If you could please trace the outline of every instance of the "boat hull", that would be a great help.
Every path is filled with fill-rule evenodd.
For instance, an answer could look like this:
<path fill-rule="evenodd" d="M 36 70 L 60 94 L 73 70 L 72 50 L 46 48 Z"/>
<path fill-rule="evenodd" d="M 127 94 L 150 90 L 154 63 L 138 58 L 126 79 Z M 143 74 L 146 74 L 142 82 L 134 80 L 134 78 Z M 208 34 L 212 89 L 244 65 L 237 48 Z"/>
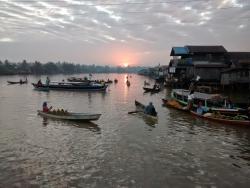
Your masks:
<path fill-rule="evenodd" d="M 29 82 L 25 81 L 21 81 L 23 82 L 18 81 L 18 82 L 11 81 L 7 81 L 9 85 L 10 84 L 27 84 Z"/>
<path fill-rule="evenodd" d="M 223 119 L 211 117 L 203 116 L 205 115 L 200 115 L 193 111 L 190 111 L 191 114 L 196 117 L 206 120 L 216 122 L 223 124 L 232 125 L 248 126 L 250 126 L 250 121 L 248 120 L 233 120 Z"/>
<path fill-rule="evenodd" d="M 70 113 L 67 115 L 58 115 L 50 113 L 46 113 L 39 110 L 38 109 L 38 114 L 44 117 L 48 117 L 49 118 L 65 120 L 80 121 L 95 121 L 99 119 L 101 115 L 102 114 L 95 114 L 79 113 Z"/>
<path fill-rule="evenodd" d="M 106 91 L 107 87 L 107 85 L 89 85 L 75 84 L 71 84 L 63 85 L 65 84 L 59 85 L 44 85 L 38 86 L 38 85 L 33 83 L 32 85 L 33 85 L 36 90 L 44 91 L 45 90 L 51 90 L 68 91 Z"/>

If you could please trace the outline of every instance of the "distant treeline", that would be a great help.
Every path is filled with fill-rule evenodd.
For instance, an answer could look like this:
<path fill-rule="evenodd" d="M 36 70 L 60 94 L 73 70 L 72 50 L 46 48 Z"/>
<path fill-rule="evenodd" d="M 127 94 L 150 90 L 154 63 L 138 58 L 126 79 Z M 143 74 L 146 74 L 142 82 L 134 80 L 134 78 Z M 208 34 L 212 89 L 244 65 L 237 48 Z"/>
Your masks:
<path fill-rule="evenodd" d="M 0 75 L 4 75 L 25 74 L 38 74 L 36 75 L 43 74 L 64 74 L 85 73 L 136 73 L 142 69 L 144 68 L 142 67 L 123 67 L 119 66 L 115 67 L 105 66 L 93 65 L 89 65 L 77 64 L 65 62 L 50 62 L 43 64 L 37 61 L 33 62 L 28 62 L 25 60 L 21 61 L 23 62 L 17 63 L 9 62 L 8 60 L 2 61 L 0 59 Z"/>

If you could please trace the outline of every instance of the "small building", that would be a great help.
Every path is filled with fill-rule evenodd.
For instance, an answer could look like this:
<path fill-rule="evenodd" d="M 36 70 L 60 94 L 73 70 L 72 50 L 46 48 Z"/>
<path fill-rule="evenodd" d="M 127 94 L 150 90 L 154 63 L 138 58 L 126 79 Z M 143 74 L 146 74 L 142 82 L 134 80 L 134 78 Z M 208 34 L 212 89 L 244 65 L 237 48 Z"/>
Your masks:
<path fill-rule="evenodd" d="M 227 50 L 222 46 L 190 46 L 188 45 L 183 47 L 173 47 L 170 54 L 173 58 L 169 64 L 169 73 L 171 78 L 179 80 L 181 82 L 185 81 L 186 83 L 197 76 L 201 76 L 201 82 L 210 82 L 220 83 L 220 72 L 229 67 L 229 65 L 226 60 Z"/>

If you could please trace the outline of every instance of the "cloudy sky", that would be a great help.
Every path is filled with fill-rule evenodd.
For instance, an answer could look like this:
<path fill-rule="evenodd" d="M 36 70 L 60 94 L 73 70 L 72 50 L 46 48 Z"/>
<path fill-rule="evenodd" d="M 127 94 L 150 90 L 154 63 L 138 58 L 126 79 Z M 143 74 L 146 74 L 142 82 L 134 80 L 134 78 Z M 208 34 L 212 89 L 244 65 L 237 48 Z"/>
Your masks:
<path fill-rule="evenodd" d="M 224 45 L 227 50 L 234 51 L 250 51 L 250 0 L 40 0 L 0 0 L 0 60 L 8 59 L 12 61 L 20 61 L 24 59 L 31 61 L 38 60 L 42 62 L 53 61 L 69 61 L 77 63 L 111 65 L 147 65 L 168 64 L 170 51 L 172 46 L 196 45 Z"/>

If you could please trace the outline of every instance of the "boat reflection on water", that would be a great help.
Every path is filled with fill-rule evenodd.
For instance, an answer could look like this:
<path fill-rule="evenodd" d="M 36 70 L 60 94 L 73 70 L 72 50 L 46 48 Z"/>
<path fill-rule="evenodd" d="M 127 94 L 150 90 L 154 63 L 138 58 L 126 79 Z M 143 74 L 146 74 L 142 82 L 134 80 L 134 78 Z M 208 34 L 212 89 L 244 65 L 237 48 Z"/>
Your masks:
<path fill-rule="evenodd" d="M 155 128 L 158 123 L 158 119 L 154 119 L 150 118 L 147 117 L 142 115 L 142 118 L 145 123 L 146 124 L 151 127 Z"/>
<path fill-rule="evenodd" d="M 52 122 L 60 124 L 62 126 L 70 126 L 74 127 L 87 129 L 93 132 L 100 133 L 101 133 L 101 129 L 98 124 L 91 122 L 72 121 L 68 120 L 50 119 L 52 118 L 48 119 L 47 117 L 43 117 L 43 122 L 42 122 L 44 127 L 48 126 L 50 122 Z"/>

